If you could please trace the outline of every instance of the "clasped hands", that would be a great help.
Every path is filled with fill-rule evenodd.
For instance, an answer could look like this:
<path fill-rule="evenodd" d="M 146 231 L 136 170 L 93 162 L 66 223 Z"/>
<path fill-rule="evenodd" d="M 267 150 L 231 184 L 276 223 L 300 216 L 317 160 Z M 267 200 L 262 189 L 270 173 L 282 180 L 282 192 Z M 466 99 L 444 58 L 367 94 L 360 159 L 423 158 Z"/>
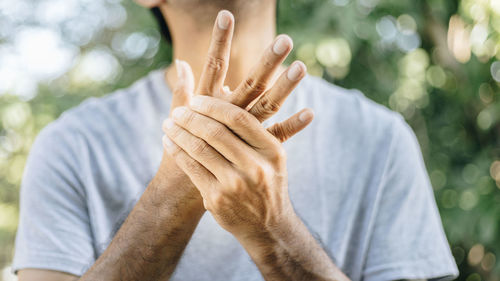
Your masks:
<path fill-rule="evenodd" d="M 248 77 L 233 92 L 223 85 L 227 71 L 235 18 L 227 11 L 221 11 L 217 17 L 207 58 L 196 91 L 192 70 L 185 61 L 176 61 L 177 81 L 174 93 L 170 117 L 163 124 L 164 135 L 163 144 L 166 152 L 177 165 L 189 178 L 201 195 L 204 208 L 210 212 L 219 224 L 244 244 L 246 241 L 265 238 L 272 239 L 272 233 L 292 230 L 297 219 L 292 207 L 288 194 L 286 162 L 286 155 L 281 143 L 307 126 L 313 119 L 312 110 L 304 109 L 283 122 L 274 125 L 267 129 L 260 123 L 277 112 L 284 101 L 305 75 L 306 71 L 304 64 L 300 62 L 295 62 L 279 76 L 274 84 L 270 85 L 274 75 L 292 49 L 292 40 L 287 36 L 281 34 L 265 52 L 260 61 L 253 69 Z"/>

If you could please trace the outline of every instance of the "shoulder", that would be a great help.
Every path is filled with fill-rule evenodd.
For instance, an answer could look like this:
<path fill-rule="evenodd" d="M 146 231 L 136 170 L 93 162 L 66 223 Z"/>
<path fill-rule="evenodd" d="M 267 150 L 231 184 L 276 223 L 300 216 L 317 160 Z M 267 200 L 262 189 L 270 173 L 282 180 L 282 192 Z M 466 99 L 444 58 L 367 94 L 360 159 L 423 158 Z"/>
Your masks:
<path fill-rule="evenodd" d="M 341 144 L 343 143 L 361 145 L 366 148 L 377 148 L 390 145 L 393 138 L 398 131 L 411 131 L 401 115 L 391 110 L 386 107 L 371 100 L 363 95 L 360 91 L 351 89 L 346 89 L 330 83 L 320 78 L 308 76 L 304 81 L 302 85 L 297 89 L 295 99 L 296 108 L 309 107 L 315 111 L 315 119 L 312 125 L 313 128 L 331 136 L 330 140 L 335 140 Z"/>
<path fill-rule="evenodd" d="M 351 163 L 353 167 L 357 167 L 357 173 L 364 169 L 378 175 L 380 181 L 384 175 L 383 184 L 389 186 L 387 192 L 393 194 L 405 194 L 412 186 L 409 181 L 415 182 L 415 188 L 428 188 L 427 178 L 425 166 L 418 141 L 412 129 L 400 114 L 367 98 L 360 91 L 344 89 L 317 78 L 313 78 L 305 82 L 310 84 L 300 90 L 308 89 L 298 95 L 299 100 L 302 95 L 306 96 L 304 105 L 312 107 L 316 112 L 312 130 L 316 145 L 320 144 L 325 150 L 330 149 L 330 153 L 342 155 L 343 159 L 338 162 L 344 164 Z"/>
<path fill-rule="evenodd" d="M 400 115 L 384 106 L 373 101 L 366 97 L 363 93 L 356 89 L 346 89 L 328 82 L 326 80 L 316 77 L 309 77 L 305 82 L 306 95 L 314 102 L 314 106 L 318 109 L 318 113 L 323 114 L 327 113 L 341 115 L 343 116 L 342 120 L 356 121 L 356 123 L 376 125 L 374 123 L 383 123 L 380 125 L 386 125 L 386 123 L 391 123 L 396 119 L 401 119 Z"/>
<path fill-rule="evenodd" d="M 136 128 L 140 128 L 143 118 L 152 112 L 156 112 L 158 108 L 167 106 L 168 98 L 159 98 L 160 92 L 169 92 L 165 85 L 160 89 L 158 83 L 158 79 L 162 79 L 162 74 L 161 70 L 157 70 L 140 79 L 127 88 L 117 90 L 102 97 L 92 97 L 88 98 L 79 105 L 66 111 L 57 119 L 44 128 L 40 133 L 38 138 L 45 139 L 52 139 L 61 137 L 65 140 L 77 138 L 87 138 L 98 137 L 103 138 L 107 135 L 112 135 L 117 132 L 133 131 Z"/>
<path fill-rule="evenodd" d="M 86 131 L 91 128 L 100 129 L 106 128 L 113 123 L 113 119 L 120 118 L 126 120 L 135 115 L 140 114 L 142 110 L 147 110 L 145 107 L 151 106 L 153 97 L 156 93 L 152 75 L 151 74 L 140 79 L 127 88 L 117 90 L 102 97 L 90 97 L 76 107 L 65 112 L 61 116 L 56 122 L 60 127 L 74 126 L 81 130 Z"/>

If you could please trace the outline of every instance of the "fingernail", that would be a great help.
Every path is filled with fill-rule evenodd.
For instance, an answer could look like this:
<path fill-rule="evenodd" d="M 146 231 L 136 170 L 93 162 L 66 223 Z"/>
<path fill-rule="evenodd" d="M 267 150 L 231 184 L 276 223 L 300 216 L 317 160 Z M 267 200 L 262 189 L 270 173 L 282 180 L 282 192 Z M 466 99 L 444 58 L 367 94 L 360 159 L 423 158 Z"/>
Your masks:
<path fill-rule="evenodd" d="M 167 130 L 172 128 L 174 124 L 173 120 L 171 118 L 167 118 L 164 122 L 163 125 L 164 129 L 168 129 Z"/>
<path fill-rule="evenodd" d="M 177 119 L 179 119 L 183 117 L 183 116 L 186 112 L 186 108 L 183 106 L 175 108 L 173 112 L 172 111 L 172 116 Z"/>
<path fill-rule="evenodd" d="M 303 123 L 310 121 L 313 117 L 315 115 L 311 112 L 313 111 L 308 110 L 306 111 L 305 111 L 299 115 L 299 121 Z"/>
<path fill-rule="evenodd" d="M 288 36 L 284 35 L 280 36 L 279 36 L 278 40 L 274 43 L 273 48 L 273 52 L 277 55 L 283 55 L 290 47 L 292 43 L 290 38 Z"/>
<path fill-rule="evenodd" d="M 291 81 L 297 81 L 302 75 L 304 71 L 305 65 L 299 62 L 294 62 L 288 71 L 287 74 L 287 78 Z"/>
<path fill-rule="evenodd" d="M 194 96 L 190 101 L 190 105 L 193 109 L 197 109 L 201 108 L 201 107 L 203 103 L 203 97 L 199 96 Z"/>
<path fill-rule="evenodd" d="M 228 95 L 231 94 L 231 90 L 230 90 L 229 86 L 225 85 L 227 86 L 223 86 L 223 90 L 224 94 Z"/>
<path fill-rule="evenodd" d="M 178 82 L 183 80 L 183 79 L 185 75 L 184 69 L 181 64 L 183 62 L 177 59 L 176 58 L 175 63 L 177 74 Z"/>
<path fill-rule="evenodd" d="M 191 68 L 188 62 L 183 60 L 179 60 L 179 66 L 181 70 L 182 76 L 181 80 L 183 84 L 185 92 L 190 93 L 194 92 L 194 79 Z"/>
<path fill-rule="evenodd" d="M 174 146 L 173 145 L 173 143 L 165 134 L 162 139 L 163 145 L 164 143 L 165 148 L 170 147 Z"/>
<path fill-rule="evenodd" d="M 217 20 L 218 26 L 219 28 L 223 30 L 227 30 L 230 24 L 231 19 L 231 15 L 229 11 L 224 10 L 219 12 Z"/>

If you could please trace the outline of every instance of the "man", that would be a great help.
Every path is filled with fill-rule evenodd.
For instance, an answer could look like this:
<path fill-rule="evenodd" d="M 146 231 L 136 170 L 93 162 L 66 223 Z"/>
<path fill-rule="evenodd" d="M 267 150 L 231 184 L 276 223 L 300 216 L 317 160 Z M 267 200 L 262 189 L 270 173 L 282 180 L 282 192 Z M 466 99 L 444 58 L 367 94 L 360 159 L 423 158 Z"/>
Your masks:
<path fill-rule="evenodd" d="M 298 61 L 280 72 L 280 65 L 293 47 L 288 36 L 275 36 L 275 0 L 212 0 L 139 0 L 146 7 L 158 6 L 166 19 L 172 38 L 176 66 L 154 72 L 131 87 L 101 99 L 92 99 L 65 114 L 41 133 L 32 149 L 21 188 L 21 215 L 13 267 L 21 281 L 41 280 L 254 280 L 349 280 L 450 279 L 458 274 L 449 250 L 416 140 L 410 129 L 398 115 L 368 100 L 356 92 L 341 89 L 316 78 L 306 77 L 291 96 L 287 97 L 305 75 L 305 66 Z M 266 130 L 260 123 L 270 117 L 270 121 L 282 120 L 305 107 L 311 107 L 317 116 L 312 124 L 312 111 L 305 109 Z M 210 22 L 217 16 L 213 30 Z M 162 127 L 165 135 L 160 143 Z M 293 137 L 310 123 L 306 130 Z"/>

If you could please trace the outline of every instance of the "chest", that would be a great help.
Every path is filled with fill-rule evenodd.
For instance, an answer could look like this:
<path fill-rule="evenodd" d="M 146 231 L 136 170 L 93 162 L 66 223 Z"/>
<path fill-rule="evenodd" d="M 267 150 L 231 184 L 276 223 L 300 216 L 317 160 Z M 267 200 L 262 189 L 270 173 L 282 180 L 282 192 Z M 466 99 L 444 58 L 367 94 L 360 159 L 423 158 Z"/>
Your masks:
<path fill-rule="evenodd" d="M 357 231 L 359 224 L 368 224 L 361 218 L 366 216 L 362 207 L 363 185 L 351 171 L 353 163 L 344 158 L 346 152 L 340 151 L 316 141 L 313 136 L 304 135 L 286 144 L 289 194 L 296 212 L 305 223 L 313 235 L 317 237 L 334 258 L 337 265 L 341 267 L 353 267 L 357 265 L 349 264 L 351 249 L 366 239 L 366 235 Z M 94 179 L 90 185 L 88 205 L 92 228 L 95 238 L 96 255 L 102 254 L 154 175 L 161 160 L 162 148 L 160 143 L 148 142 L 141 151 L 129 150 L 127 154 L 99 162 L 102 167 L 96 167 Z M 208 212 L 203 217 L 186 249 L 173 280 L 261 280 L 258 270 L 244 250 L 231 234 L 219 227 Z M 206 279 L 199 276 L 199 272 L 204 272 Z M 198 270 L 191 270 L 194 264 Z M 107 173 L 101 171 L 113 171 Z"/>

